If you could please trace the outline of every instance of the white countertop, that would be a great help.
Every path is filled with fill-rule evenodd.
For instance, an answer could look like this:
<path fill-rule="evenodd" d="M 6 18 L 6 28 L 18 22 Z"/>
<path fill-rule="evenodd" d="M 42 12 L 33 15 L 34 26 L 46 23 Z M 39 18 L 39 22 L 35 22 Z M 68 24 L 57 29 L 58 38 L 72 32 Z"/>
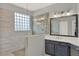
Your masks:
<path fill-rule="evenodd" d="M 57 36 L 46 35 L 45 38 L 45 39 L 57 41 L 66 42 L 74 45 L 79 46 L 79 38 L 77 37 L 69 37 Z"/>

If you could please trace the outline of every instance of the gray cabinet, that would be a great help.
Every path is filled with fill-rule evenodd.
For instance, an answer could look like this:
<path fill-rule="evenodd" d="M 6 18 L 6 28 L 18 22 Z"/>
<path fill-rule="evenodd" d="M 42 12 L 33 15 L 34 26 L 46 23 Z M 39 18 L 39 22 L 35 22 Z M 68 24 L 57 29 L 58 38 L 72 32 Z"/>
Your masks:
<path fill-rule="evenodd" d="M 45 40 L 45 50 L 46 54 L 48 54 L 54 56 L 79 56 L 79 47 L 69 43 L 62 42 L 50 40 Z"/>
<path fill-rule="evenodd" d="M 60 45 L 56 44 L 55 47 L 55 55 L 58 56 L 68 56 L 69 54 L 68 50 L 68 46 L 61 45 L 59 44 Z"/>
<path fill-rule="evenodd" d="M 54 42 L 50 41 L 47 41 L 46 39 L 45 44 L 45 52 L 50 55 L 53 55 L 54 57 Z"/>
<path fill-rule="evenodd" d="M 53 41 L 49 40 L 45 40 L 45 50 L 46 54 L 48 54 L 54 56 L 54 55 L 57 56 L 69 56 L 70 54 L 70 50 L 68 44 L 67 44 L 63 42 Z"/>

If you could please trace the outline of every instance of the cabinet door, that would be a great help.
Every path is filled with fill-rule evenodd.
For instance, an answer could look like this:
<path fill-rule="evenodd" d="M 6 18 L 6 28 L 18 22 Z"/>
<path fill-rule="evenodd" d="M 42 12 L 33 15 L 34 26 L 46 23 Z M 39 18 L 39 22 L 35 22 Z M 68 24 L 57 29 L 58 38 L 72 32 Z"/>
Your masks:
<path fill-rule="evenodd" d="M 75 46 L 74 48 L 72 47 L 71 47 L 71 56 L 79 56 L 79 49 L 78 51 Z"/>
<path fill-rule="evenodd" d="M 46 42 L 45 45 L 45 50 L 46 54 L 53 55 L 54 55 L 54 44 L 53 44 L 49 42 L 50 43 Z"/>
<path fill-rule="evenodd" d="M 58 56 L 68 56 L 69 55 L 68 52 L 68 47 L 66 46 L 56 44 L 55 47 L 55 55 Z"/>

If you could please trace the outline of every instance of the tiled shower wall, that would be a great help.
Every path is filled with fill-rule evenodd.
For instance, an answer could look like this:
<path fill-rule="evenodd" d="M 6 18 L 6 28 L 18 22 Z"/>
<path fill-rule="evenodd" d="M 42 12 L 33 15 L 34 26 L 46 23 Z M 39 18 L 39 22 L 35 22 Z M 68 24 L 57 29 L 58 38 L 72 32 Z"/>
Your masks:
<path fill-rule="evenodd" d="M 3 51 L 1 50 L 6 51 L 14 51 L 20 49 L 25 48 L 26 45 L 27 47 L 27 42 L 26 35 L 29 33 L 27 32 L 15 32 L 14 27 L 14 12 L 18 11 L 16 12 L 26 13 L 26 10 L 23 9 L 9 4 L 2 4 L 2 7 L 0 9 L 0 51 Z"/>

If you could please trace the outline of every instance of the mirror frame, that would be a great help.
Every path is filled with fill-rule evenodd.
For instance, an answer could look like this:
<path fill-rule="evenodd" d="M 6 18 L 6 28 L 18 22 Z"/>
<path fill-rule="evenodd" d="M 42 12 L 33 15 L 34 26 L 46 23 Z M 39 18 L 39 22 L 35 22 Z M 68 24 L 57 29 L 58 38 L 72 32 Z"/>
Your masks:
<path fill-rule="evenodd" d="M 76 30 L 74 34 L 74 36 L 72 35 L 66 35 L 56 34 L 52 34 L 51 28 L 51 24 L 53 23 L 51 23 L 53 19 L 60 18 L 62 18 L 60 17 L 52 18 L 50 18 L 50 35 L 59 36 L 71 37 L 78 37 L 78 14 L 73 14 L 75 15 L 63 16 L 62 17 L 65 17 L 75 16 L 76 24 Z"/>

